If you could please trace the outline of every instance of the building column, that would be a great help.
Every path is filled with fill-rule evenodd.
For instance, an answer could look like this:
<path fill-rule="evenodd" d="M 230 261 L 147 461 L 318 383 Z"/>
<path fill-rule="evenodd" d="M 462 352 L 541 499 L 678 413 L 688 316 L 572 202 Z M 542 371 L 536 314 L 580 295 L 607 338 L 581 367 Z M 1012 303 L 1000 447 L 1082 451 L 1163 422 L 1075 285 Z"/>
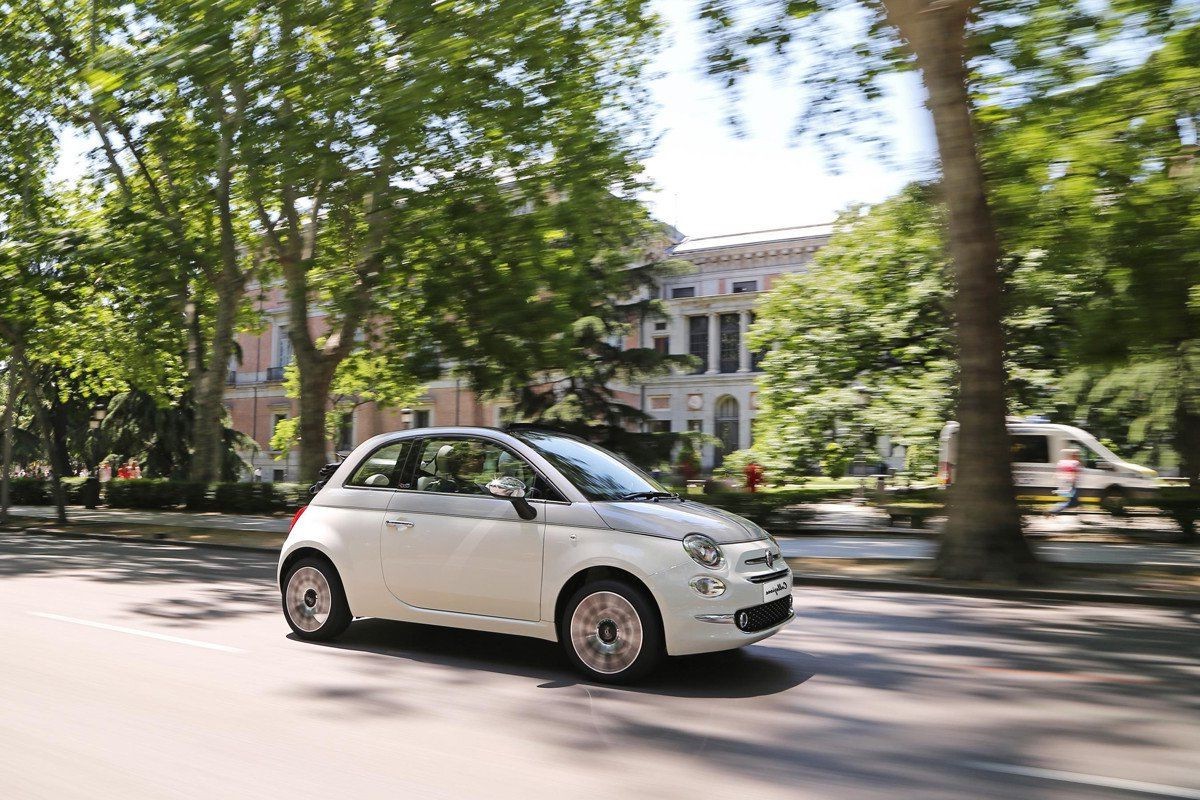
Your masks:
<path fill-rule="evenodd" d="M 708 373 L 712 374 L 719 372 L 720 344 L 720 315 L 715 313 L 710 313 L 708 318 L 709 322 Z"/>
<path fill-rule="evenodd" d="M 669 345 L 669 353 L 677 355 L 688 354 L 690 349 L 689 336 L 689 318 L 686 314 L 676 313 L 671 317 L 668 327 Z"/>
<path fill-rule="evenodd" d="M 738 355 L 739 363 L 738 372 L 750 372 L 750 353 L 747 342 L 747 336 L 749 325 L 750 315 L 750 311 L 741 311 L 739 314 L 739 351 Z"/>

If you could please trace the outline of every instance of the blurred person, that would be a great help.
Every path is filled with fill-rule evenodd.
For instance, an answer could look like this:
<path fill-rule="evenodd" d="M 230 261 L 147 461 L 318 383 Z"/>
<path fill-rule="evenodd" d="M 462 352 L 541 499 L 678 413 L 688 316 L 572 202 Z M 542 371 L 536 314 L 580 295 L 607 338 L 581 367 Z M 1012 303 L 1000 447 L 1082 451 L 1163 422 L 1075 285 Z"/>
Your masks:
<path fill-rule="evenodd" d="M 111 481 L 113 476 L 112 462 L 108 459 L 105 459 L 100 465 L 98 469 L 98 475 L 100 483 L 106 483 Z"/>
<path fill-rule="evenodd" d="M 136 459 L 130 459 L 130 479 L 140 479 L 142 476 L 141 469 L 139 463 Z"/>
<path fill-rule="evenodd" d="M 117 479 L 126 480 L 130 479 L 131 475 L 131 472 L 128 461 L 120 465 L 117 470 Z"/>
<path fill-rule="evenodd" d="M 754 461 L 749 461 L 744 469 L 747 490 L 751 493 L 756 493 L 758 489 L 764 482 L 764 469 Z"/>
<path fill-rule="evenodd" d="M 1061 458 L 1057 463 L 1056 470 L 1059 482 L 1059 487 L 1055 493 L 1065 499 L 1051 508 L 1048 514 L 1055 515 L 1062 513 L 1068 509 L 1079 505 L 1079 492 L 1078 483 L 1081 465 L 1078 457 L 1080 451 L 1071 447 L 1061 450 Z"/>

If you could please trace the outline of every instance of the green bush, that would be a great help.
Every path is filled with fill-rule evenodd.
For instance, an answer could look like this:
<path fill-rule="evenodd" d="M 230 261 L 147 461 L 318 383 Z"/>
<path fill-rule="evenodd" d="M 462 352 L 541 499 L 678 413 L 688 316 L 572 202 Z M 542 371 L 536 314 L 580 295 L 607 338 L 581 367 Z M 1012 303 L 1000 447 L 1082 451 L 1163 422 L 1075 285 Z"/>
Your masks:
<path fill-rule="evenodd" d="M 273 484 L 275 491 L 286 510 L 294 510 L 309 503 L 311 499 L 310 490 L 312 483 L 286 483 L 278 482 Z"/>
<path fill-rule="evenodd" d="M 148 509 L 169 509 L 184 504 L 186 496 L 183 487 L 187 484 L 163 479 L 117 479 L 108 483 L 105 499 L 108 506 L 115 508 Z"/>
<path fill-rule="evenodd" d="M 235 483 L 221 483 L 214 486 L 212 503 L 214 510 L 227 513 L 270 513 L 284 509 L 285 505 L 282 497 L 271 483 L 254 483 L 239 482 Z"/>
<path fill-rule="evenodd" d="M 49 481 L 38 478 L 14 478 L 10 480 L 10 502 L 14 505 L 49 505 L 52 501 Z"/>
<path fill-rule="evenodd" d="M 765 527 L 790 506 L 847 498 L 853 495 L 855 486 L 837 487 L 803 487 L 755 492 L 730 492 L 702 495 L 692 495 L 688 498 L 734 513 Z"/>

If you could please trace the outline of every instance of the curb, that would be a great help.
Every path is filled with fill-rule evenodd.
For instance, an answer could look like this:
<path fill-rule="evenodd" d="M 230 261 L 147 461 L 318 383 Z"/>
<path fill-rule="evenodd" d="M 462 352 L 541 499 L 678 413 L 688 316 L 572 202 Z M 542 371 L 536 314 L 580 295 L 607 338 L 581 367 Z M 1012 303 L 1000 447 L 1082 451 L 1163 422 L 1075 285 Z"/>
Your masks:
<path fill-rule="evenodd" d="M 20 533 L 46 536 L 104 541 L 129 542 L 156 545 L 170 545 L 232 550 L 246 552 L 269 553 L 278 553 L 279 548 L 217 542 L 190 541 L 166 538 L 148 538 L 89 532 L 68 532 L 37 528 L 8 528 L 0 527 L 0 532 Z"/>
<path fill-rule="evenodd" d="M 1066 590 L 973 586 L 958 584 L 932 584 L 914 581 L 855 578 L 826 575 L 809 575 L 793 574 L 793 586 L 811 586 L 869 591 L 963 596 L 996 599 L 1103 604 L 1134 605 L 1163 608 L 1200 609 L 1200 595 L 1144 595 Z"/>

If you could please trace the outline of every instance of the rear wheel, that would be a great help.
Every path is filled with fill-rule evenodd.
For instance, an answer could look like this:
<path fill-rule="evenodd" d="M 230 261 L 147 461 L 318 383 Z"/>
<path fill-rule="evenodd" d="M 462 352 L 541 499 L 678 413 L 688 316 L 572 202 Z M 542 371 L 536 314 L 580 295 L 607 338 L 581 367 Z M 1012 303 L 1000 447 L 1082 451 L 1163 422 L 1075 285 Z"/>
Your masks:
<path fill-rule="evenodd" d="M 664 650 L 660 617 L 652 601 L 638 588 L 620 580 L 600 580 L 581 587 L 567 603 L 560 624 L 560 637 L 569 658 L 575 668 L 593 680 L 611 683 L 622 683 L 636 680 L 650 673 L 660 663 Z"/>
<path fill-rule="evenodd" d="M 332 640 L 344 632 L 352 619 L 340 579 L 336 571 L 327 560 L 315 558 L 306 558 L 299 561 L 290 568 L 284 582 L 283 599 L 283 608 L 288 624 L 299 637 L 306 640 L 325 641 Z"/>
<path fill-rule="evenodd" d="M 1105 511 L 1114 516 L 1125 516 L 1128 498 L 1124 490 L 1119 487 L 1110 487 L 1103 492 L 1100 501 L 1100 505 Z"/>

